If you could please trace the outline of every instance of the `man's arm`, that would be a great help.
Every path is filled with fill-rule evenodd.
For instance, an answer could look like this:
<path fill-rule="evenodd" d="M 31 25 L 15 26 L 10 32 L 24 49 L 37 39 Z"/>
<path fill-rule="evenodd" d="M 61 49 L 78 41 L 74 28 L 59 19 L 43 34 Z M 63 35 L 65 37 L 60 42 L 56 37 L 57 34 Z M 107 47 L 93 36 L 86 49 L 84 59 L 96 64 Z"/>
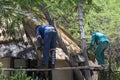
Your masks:
<path fill-rule="evenodd" d="M 39 48 L 43 47 L 42 46 L 42 39 L 40 31 L 40 27 L 39 26 L 36 30 L 36 34 L 38 47 Z"/>
<path fill-rule="evenodd" d="M 93 34 L 92 37 L 90 45 L 88 48 L 88 50 L 92 49 L 95 43 L 95 34 Z"/>

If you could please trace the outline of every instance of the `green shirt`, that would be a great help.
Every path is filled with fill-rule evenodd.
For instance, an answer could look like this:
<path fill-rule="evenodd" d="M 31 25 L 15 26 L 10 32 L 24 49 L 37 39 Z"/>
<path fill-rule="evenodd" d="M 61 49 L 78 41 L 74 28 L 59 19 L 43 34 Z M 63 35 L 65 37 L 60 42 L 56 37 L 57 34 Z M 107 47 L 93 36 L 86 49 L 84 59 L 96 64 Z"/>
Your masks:
<path fill-rule="evenodd" d="M 107 41 L 106 42 L 110 43 L 110 42 L 106 35 L 103 34 L 99 32 L 96 32 L 92 34 L 92 40 L 91 38 L 90 48 L 89 46 L 90 50 L 95 44 L 98 45 L 99 45 L 99 43 L 103 42 Z"/>

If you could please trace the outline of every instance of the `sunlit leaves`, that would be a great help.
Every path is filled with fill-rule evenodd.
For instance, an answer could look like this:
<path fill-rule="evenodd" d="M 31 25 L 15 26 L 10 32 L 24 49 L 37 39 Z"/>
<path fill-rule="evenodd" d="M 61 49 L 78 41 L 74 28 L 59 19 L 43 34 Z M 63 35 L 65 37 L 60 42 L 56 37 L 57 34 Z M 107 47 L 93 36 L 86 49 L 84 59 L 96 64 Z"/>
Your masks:
<path fill-rule="evenodd" d="M 10 20 L 12 19 L 16 21 L 20 21 L 25 16 L 20 14 L 25 11 L 29 12 L 31 11 L 28 11 L 28 7 L 30 7 L 38 12 L 42 14 L 42 10 L 40 9 L 40 5 L 46 4 L 44 5 L 46 5 L 45 9 L 47 9 L 54 19 L 60 25 L 65 28 L 69 28 L 70 33 L 72 33 L 72 35 L 77 36 L 77 31 L 79 31 L 78 26 L 78 18 L 77 7 L 80 0 L 0 0 L 0 19 L 4 18 L 6 22 L 8 18 Z M 107 34 L 108 35 L 112 35 L 118 31 L 119 31 L 119 29 L 120 23 L 119 25 L 120 20 L 119 15 L 120 17 L 120 1 L 118 0 L 92 0 L 92 4 L 87 4 L 89 3 L 87 2 L 91 0 L 82 0 L 83 1 L 84 13 L 84 17 L 85 23 L 84 21 L 86 33 L 90 37 L 89 32 L 93 30 L 98 30 L 103 32 Z M 111 33 L 108 33 L 108 31 L 111 31 Z"/>
<path fill-rule="evenodd" d="M 119 10 L 120 12 L 120 10 L 118 6 L 120 5 L 120 1 L 114 0 L 104 0 L 106 1 L 102 0 L 98 1 L 99 0 L 93 0 L 93 5 L 98 6 L 96 7 L 95 7 L 91 5 L 89 9 L 89 11 L 85 16 L 85 23 L 86 31 L 87 35 L 91 35 L 87 32 L 94 30 L 97 30 L 104 33 L 110 37 L 111 39 L 111 40 L 115 38 L 116 35 L 117 37 L 119 33 L 118 30 L 120 30 L 119 28 L 120 26 L 119 21 L 120 23 L 120 17 L 119 19 L 120 15 Z"/>

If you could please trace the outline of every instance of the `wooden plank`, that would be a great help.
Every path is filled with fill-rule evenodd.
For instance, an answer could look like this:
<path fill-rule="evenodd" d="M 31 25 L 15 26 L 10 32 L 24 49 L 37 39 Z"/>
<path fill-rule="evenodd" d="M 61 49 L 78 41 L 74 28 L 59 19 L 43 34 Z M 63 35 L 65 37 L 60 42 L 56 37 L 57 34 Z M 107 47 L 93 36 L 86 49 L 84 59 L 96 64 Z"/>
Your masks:
<path fill-rule="evenodd" d="M 2 68 L 3 71 L 46 71 L 59 70 L 69 70 L 74 69 L 72 70 L 76 69 L 79 69 L 84 70 L 84 69 L 88 70 L 99 71 L 108 71 L 110 70 L 103 68 L 105 67 L 92 66 L 80 66 L 76 67 L 61 67 L 53 68 L 39 69 L 21 69 L 7 68 Z M 115 71 L 117 71 L 116 69 Z M 119 70 L 118 69 L 118 71 L 119 71 Z"/>

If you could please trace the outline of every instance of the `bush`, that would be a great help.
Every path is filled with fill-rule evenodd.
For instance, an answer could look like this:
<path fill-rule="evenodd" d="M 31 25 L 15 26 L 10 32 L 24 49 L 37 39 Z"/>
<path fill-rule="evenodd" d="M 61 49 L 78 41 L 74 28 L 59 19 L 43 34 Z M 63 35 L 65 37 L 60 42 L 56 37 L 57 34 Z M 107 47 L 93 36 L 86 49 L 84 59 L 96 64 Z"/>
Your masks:
<path fill-rule="evenodd" d="M 11 75 L 9 79 L 12 80 L 31 80 L 31 77 L 28 77 L 26 73 L 24 72 L 26 71 L 17 71 L 12 75 Z"/>

